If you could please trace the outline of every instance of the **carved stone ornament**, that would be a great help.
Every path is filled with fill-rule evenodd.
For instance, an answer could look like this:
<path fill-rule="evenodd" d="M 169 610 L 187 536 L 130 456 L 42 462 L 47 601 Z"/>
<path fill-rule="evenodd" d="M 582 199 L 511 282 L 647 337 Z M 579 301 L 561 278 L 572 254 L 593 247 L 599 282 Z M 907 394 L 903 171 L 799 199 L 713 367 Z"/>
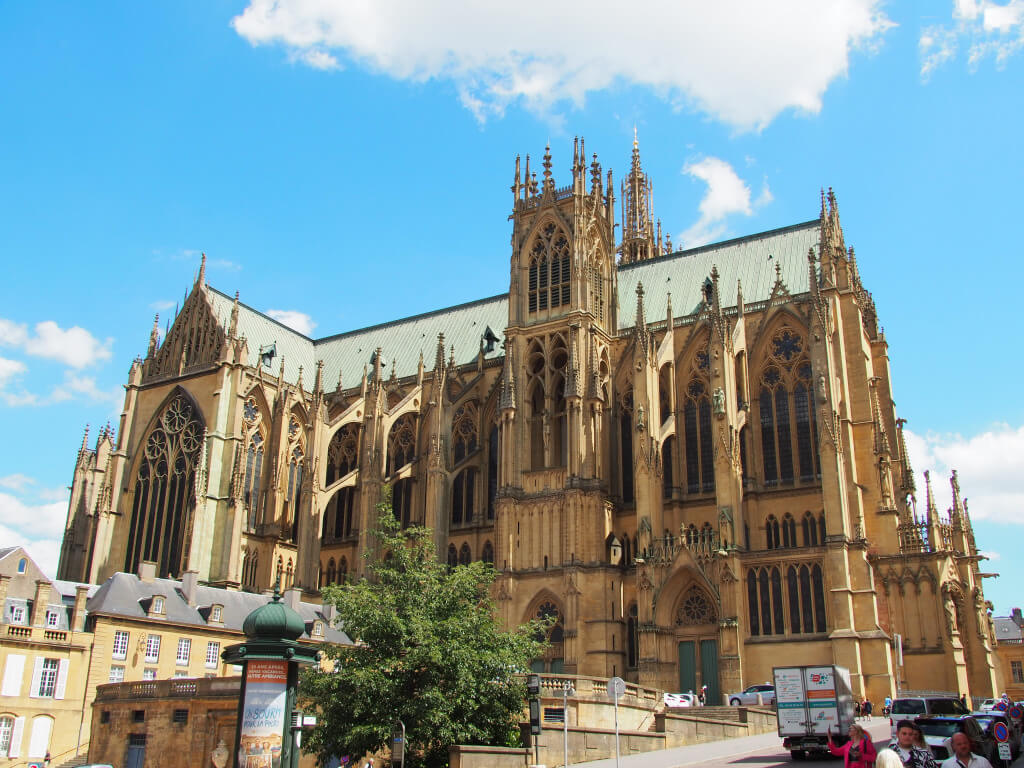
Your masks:
<path fill-rule="evenodd" d="M 721 387 L 717 387 L 713 392 L 712 401 L 713 410 L 714 414 L 720 418 L 725 416 L 725 393 Z"/>
<path fill-rule="evenodd" d="M 225 768 L 229 757 L 230 753 L 223 739 L 221 739 L 216 747 L 211 753 L 211 761 L 214 768 Z"/>

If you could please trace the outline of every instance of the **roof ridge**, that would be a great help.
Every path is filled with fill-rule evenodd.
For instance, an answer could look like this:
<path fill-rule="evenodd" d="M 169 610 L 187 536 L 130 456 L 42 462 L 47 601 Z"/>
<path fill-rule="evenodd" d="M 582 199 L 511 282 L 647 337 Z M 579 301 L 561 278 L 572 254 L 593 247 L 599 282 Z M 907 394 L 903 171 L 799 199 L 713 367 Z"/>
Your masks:
<path fill-rule="evenodd" d="M 698 254 L 707 251 L 795 231 L 805 229 L 816 228 L 821 224 L 817 218 L 800 223 L 777 228 L 739 237 L 707 244 L 690 249 L 686 249 L 627 264 L 618 265 L 619 271 L 629 271 L 645 265 Z"/>
<path fill-rule="evenodd" d="M 288 331 L 302 339 L 314 344 L 316 340 L 303 334 L 287 325 L 259 310 L 243 302 L 239 301 L 239 306 L 257 314 L 268 321 Z M 212 291 L 227 300 L 233 302 L 235 297 L 228 295 L 211 285 L 207 285 L 208 289 Z"/>

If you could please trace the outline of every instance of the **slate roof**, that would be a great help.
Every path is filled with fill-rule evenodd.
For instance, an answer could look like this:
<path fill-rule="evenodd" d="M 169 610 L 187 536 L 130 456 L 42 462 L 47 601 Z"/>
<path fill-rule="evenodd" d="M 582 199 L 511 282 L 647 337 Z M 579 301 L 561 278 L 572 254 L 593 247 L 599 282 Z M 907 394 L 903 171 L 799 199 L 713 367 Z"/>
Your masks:
<path fill-rule="evenodd" d="M 1020 626 L 1010 617 L 993 617 L 994 624 L 997 642 L 1010 643 L 1021 643 L 1024 638 L 1024 632 Z"/>
<path fill-rule="evenodd" d="M 244 620 L 252 611 L 271 600 L 267 595 L 235 591 L 200 585 L 196 587 L 195 605 L 190 606 L 181 591 L 181 581 L 157 578 L 143 582 L 137 575 L 118 572 L 105 582 L 87 602 L 87 612 L 139 619 L 148 618 L 148 608 L 153 596 L 164 596 L 166 622 L 213 628 L 224 628 L 241 631 Z M 351 640 L 344 632 L 332 627 L 323 612 L 322 606 L 300 601 L 297 611 L 306 623 L 306 631 L 302 637 L 309 640 L 313 622 L 318 619 L 325 623 L 324 641 L 351 645 Z M 222 622 L 214 624 L 209 623 L 210 607 L 216 604 L 222 606 Z"/>
<path fill-rule="evenodd" d="M 324 387 L 333 388 L 340 370 L 345 388 L 357 385 L 376 348 L 381 346 L 387 365 L 385 375 L 390 377 L 392 362 L 399 378 L 415 375 L 421 352 L 428 371 L 433 368 L 438 333 L 445 334 L 446 358 L 454 345 L 456 364 L 472 363 L 479 353 L 480 340 L 488 326 L 499 339 L 508 323 L 508 294 L 501 295 L 314 340 L 245 305 L 239 304 L 238 334 L 247 338 L 251 365 L 258 366 L 260 348 L 274 344 L 277 355 L 265 374 L 277 377 L 283 355 L 286 381 L 295 384 L 302 365 L 304 387 L 312 389 L 317 359 L 324 360 Z M 643 283 L 646 322 L 656 322 L 665 319 L 669 292 L 675 318 L 691 316 L 699 310 L 704 282 L 717 265 L 722 307 L 736 307 L 737 280 L 741 282 L 747 308 L 769 299 L 776 280 L 776 264 L 787 290 L 795 296 L 809 291 L 808 249 L 818 250 L 820 221 L 816 220 L 671 254 L 618 268 L 619 332 L 627 330 L 635 325 L 636 287 Z M 212 288 L 207 292 L 215 315 L 227 328 L 234 298 Z M 496 344 L 488 359 L 501 358 L 501 346 Z"/>

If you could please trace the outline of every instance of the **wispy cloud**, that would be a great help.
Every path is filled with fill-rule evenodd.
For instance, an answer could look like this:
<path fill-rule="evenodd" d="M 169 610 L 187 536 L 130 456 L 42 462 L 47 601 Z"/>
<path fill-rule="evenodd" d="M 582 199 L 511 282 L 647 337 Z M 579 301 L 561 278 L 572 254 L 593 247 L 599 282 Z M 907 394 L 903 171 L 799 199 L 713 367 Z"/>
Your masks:
<path fill-rule="evenodd" d="M 967 50 L 967 66 L 973 71 L 987 58 L 994 59 L 998 68 L 1004 66 L 1007 60 L 1024 49 L 1024 0 L 1010 0 L 1001 3 L 990 0 L 954 0 L 951 18 L 949 24 L 929 25 L 922 30 L 918 42 L 922 79 L 927 81 L 936 69 L 956 58 L 962 48 Z"/>
<path fill-rule="evenodd" d="M 439 78 L 452 82 L 464 106 L 481 120 L 500 115 L 514 103 L 550 117 L 559 105 L 580 106 L 587 95 L 623 83 L 647 87 L 673 105 L 686 105 L 743 130 L 762 128 L 784 110 L 817 113 L 830 83 L 847 74 L 853 52 L 876 48 L 892 23 L 881 10 L 882 0 L 795 0 L 785 3 L 753 3 L 731 0 L 708 3 L 680 3 L 675 0 L 641 0 L 630 5 L 628 14 L 615 4 L 568 0 L 554 4 L 535 0 L 513 3 L 481 3 L 474 0 L 381 0 L 371 3 L 333 2 L 306 0 L 253 0 L 232 22 L 234 29 L 253 45 L 278 44 L 285 47 L 290 59 L 318 69 L 336 69 L 342 60 L 397 79 L 418 82 Z M 524 34 L 523 18 L 545 19 Z M 565 29 L 587 44 L 566 44 Z"/>
<path fill-rule="evenodd" d="M 679 236 L 684 248 L 696 247 L 721 238 L 728 230 L 728 217 L 737 214 L 751 216 L 755 209 L 771 202 L 773 197 L 765 177 L 757 200 L 752 204 L 750 187 L 739 176 L 729 163 L 717 157 L 707 157 L 689 163 L 682 169 L 683 173 L 706 184 L 705 193 L 699 205 L 699 219 Z"/>
<path fill-rule="evenodd" d="M 0 479 L 0 487 L 11 489 L 12 493 L 0 492 L 0 540 L 9 546 L 16 545 L 23 546 L 48 576 L 55 578 L 60 549 L 60 542 L 64 531 L 68 506 L 68 493 L 66 489 L 48 489 L 44 492 L 32 493 L 30 489 L 37 485 L 35 479 L 21 475 L 14 475 Z"/>
<path fill-rule="evenodd" d="M 268 316 L 289 327 L 308 337 L 310 336 L 317 325 L 308 314 L 294 310 L 285 310 L 269 309 L 266 313 Z"/>

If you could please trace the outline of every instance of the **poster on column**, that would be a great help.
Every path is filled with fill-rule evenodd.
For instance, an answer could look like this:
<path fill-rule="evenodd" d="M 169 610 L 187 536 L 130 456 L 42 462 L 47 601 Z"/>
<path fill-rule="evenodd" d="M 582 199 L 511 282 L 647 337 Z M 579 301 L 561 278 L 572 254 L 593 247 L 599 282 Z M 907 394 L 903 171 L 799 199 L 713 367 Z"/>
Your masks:
<path fill-rule="evenodd" d="M 239 768 L 280 768 L 286 700 L 288 662 L 272 660 L 252 660 L 246 664 L 246 685 L 239 748 Z"/>

